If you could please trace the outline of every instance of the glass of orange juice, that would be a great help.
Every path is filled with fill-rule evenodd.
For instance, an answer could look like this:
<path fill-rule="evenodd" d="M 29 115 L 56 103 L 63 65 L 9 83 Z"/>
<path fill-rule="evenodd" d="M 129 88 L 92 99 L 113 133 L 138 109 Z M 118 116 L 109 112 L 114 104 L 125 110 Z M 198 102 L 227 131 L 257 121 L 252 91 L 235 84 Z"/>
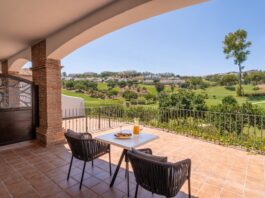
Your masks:
<path fill-rule="evenodd" d="M 135 118 L 134 121 L 133 134 L 135 135 L 139 135 L 140 132 L 139 119 Z"/>

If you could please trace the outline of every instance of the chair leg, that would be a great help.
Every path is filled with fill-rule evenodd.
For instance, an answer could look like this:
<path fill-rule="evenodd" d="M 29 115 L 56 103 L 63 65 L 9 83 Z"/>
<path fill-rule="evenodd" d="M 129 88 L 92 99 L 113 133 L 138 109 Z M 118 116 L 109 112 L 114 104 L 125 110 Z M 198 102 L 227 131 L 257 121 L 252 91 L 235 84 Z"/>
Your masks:
<path fill-rule="evenodd" d="M 92 158 L 92 167 L 94 167 L 94 163 Z"/>
<path fill-rule="evenodd" d="M 129 193 L 129 161 L 126 153 L 125 157 L 126 167 L 126 172 L 125 170 L 127 182 L 127 196 L 129 197 L 130 196 Z"/>
<path fill-rule="evenodd" d="M 109 165 L 110 177 L 112 175 L 112 171 L 111 162 L 111 153 L 109 151 Z"/>
<path fill-rule="evenodd" d="M 72 155 L 70 164 L 68 172 L 67 180 L 69 180 L 71 170 L 73 159 L 73 155 Z"/>
<path fill-rule="evenodd" d="M 83 169 L 80 183 L 79 189 L 81 190 L 83 179 L 84 174 L 86 165 L 86 161 L 84 161 Z"/>
<path fill-rule="evenodd" d="M 188 179 L 188 186 L 189 198 L 191 198 L 191 189 L 190 180 L 190 176 Z"/>
<path fill-rule="evenodd" d="M 137 198 L 138 190 L 139 184 L 136 184 L 135 194 L 135 198 Z"/>

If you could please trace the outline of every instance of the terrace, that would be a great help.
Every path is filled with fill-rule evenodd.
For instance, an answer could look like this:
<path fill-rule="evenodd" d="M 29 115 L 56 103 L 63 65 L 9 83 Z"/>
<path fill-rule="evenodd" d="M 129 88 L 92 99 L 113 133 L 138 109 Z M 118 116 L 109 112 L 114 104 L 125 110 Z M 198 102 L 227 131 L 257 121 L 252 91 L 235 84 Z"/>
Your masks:
<path fill-rule="evenodd" d="M 65 129 L 71 128 L 78 132 L 91 132 L 94 137 L 101 134 L 119 130 L 120 125 L 125 129 L 132 129 L 131 120 L 135 115 L 132 110 L 128 115 L 118 111 L 92 111 L 88 109 L 81 115 L 69 116 L 62 119 L 68 112 L 61 112 L 61 59 L 83 45 L 120 28 L 156 15 L 206 1 L 207 0 L 175 0 L 167 1 L 155 0 L 129 1 L 99 0 L 92 3 L 87 1 L 80 1 L 77 5 L 75 1 L 66 2 L 62 0 L 58 0 L 56 4 L 52 0 L 42 1 L 30 0 L 26 3 L 18 0 L 15 5 L 10 1 L 4 1 L 0 8 L 0 34 L 0 58 L 1 64 L 0 89 L 0 197 L 126 197 L 126 182 L 124 176 L 124 163 L 119 173 L 114 188 L 109 187 L 110 178 L 106 156 L 95 160 L 95 167 L 87 166 L 82 190 L 78 190 L 82 169 L 82 161 L 75 160 L 70 180 L 66 180 L 69 165 L 71 157 L 71 152 L 64 138 Z M 158 135 L 159 139 L 142 146 L 151 148 L 156 155 L 168 156 L 170 162 L 174 162 L 187 158 L 192 159 L 191 182 L 192 197 L 265 197 L 265 155 L 250 153 L 240 149 L 247 149 L 260 153 L 264 153 L 264 118 L 254 115 L 225 115 L 216 113 L 181 111 L 171 111 L 151 112 L 148 116 L 141 114 L 145 132 Z M 32 81 L 23 79 L 18 73 L 21 67 L 28 61 L 32 61 Z M 118 147 L 112 146 L 112 164 L 113 168 L 117 166 L 121 151 Z M 159 197 L 139 188 L 139 197 Z M 130 168 L 131 196 L 134 192 L 135 184 L 134 175 Z M 177 197 L 188 197 L 186 183 Z M 224 144 L 224 146 L 218 145 L 213 143 Z M 232 145 L 238 148 L 227 147 Z M 79 111 L 68 111 L 74 113 Z"/>
<path fill-rule="evenodd" d="M 127 197 L 126 192 L 126 182 L 124 176 L 124 163 L 123 170 L 119 172 L 118 177 L 113 188 L 109 188 L 109 183 L 111 178 L 108 171 L 108 162 L 107 157 L 102 157 L 95 161 L 95 165 L 92 169 L 91 163 L 87 164 L 82 190 L 79 190 L 79 183 L 81 175 L 82 162 L 75 159 L 74 167 L 69 182 L 66 180 L 71 154 L 67 144 L 60 144 L 45 148 L 35 144 L 31 144 L 16 148 L 0 151 L 0 191 L 1 197 L 108 197 Z M 233 198 L 242 197 L 261 198 L 265 196 L 265 156 L 256 154 L 252 154 L 244 151 L 218 145 L 188 137 L 182 136 L 151 128 L 144 128 L 146 132 L 158 135 L 159 139 L 144 146 L 152 148 L 155 155 L 168 156 L 169 160 L 173 162 L 187 158 L 191 158 L 192 162 L 191 191 L 193 197 L 210 197 Z M 112 146 L 112 150 L 113 168 L 116 166 L 121 152 L 120 148 Z M 140 188 L 138 197 L 159 197 L 148 192 Z M 182 198 L 187 197 L 187 185 L 184 185 L 177 197 Z M 130 183 L 131 195 L 134 195 L 135 183 L 132 171 Z M 118 128 L 95 133 L 94 136 L 104 133 L 108 133 Z M 129 129 L 133 126 L 128 125 L 124 127 Z"/>

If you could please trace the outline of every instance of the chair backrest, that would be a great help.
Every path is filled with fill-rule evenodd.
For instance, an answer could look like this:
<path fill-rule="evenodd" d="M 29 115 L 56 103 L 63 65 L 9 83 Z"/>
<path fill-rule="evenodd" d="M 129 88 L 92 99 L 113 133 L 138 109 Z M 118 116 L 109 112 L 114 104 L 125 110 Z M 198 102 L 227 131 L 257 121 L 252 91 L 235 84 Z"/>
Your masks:
<path fill-rule="evenodd" d="M 89 159 L 89 143 L 92 139 L 92 138 L 91 134 L 85 133 L 78 133 L 74 132 L 71 130 L 67 130 L 66 134 L 65 132 L 65 136 L 66 138 L 68 143 L 74 157 L 78 159 L 88 161 Z"/>
<path fill-rule="evenodd" d="M 147 190 L 157 194 L 162 195 L 168 197 L 173 197 L 177 194 L 181 187 L 176 186 L 175 179 L 176 179 L 175 175 L 175 171 L 174 164 L 166 162 L 155 160 L 149 157 L 148 158 L 132 151 L 128 151 L 128 157 L 131 163 L 135 176 L 137 184 L 138 184 Z"/>

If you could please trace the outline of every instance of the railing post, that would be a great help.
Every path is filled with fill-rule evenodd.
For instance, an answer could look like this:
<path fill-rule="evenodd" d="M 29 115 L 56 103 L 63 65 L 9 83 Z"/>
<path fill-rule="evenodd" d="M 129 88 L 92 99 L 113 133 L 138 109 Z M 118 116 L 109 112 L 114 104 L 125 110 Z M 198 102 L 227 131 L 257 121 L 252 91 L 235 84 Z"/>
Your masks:
<path fill-rule="evenodd" d="M 86 124 L 85 122 L 86 126 L 86 132 L 88 132 L 88 115 L 86 113 L 86 108 L 85 110 L 85 118 Z"/>
<path fill-rule="evenodd" d="M 101 108 L 99 108 L 98 121 L 98 129 L 101 129 Z"/>
<path fill-rule="evenodd" d="M 256 140 L 256 115 L 254 115 L 254 139 L 253 146 L 253 150 L 255 150 Z"/>
<path fill-rule="evenodd" d="M 110 117 L 111 113 L 110 112 L 111 109 L 109 107 L 109 113 L 108 111 L 109 117 L 109 128 L 111 128 Z"/>

